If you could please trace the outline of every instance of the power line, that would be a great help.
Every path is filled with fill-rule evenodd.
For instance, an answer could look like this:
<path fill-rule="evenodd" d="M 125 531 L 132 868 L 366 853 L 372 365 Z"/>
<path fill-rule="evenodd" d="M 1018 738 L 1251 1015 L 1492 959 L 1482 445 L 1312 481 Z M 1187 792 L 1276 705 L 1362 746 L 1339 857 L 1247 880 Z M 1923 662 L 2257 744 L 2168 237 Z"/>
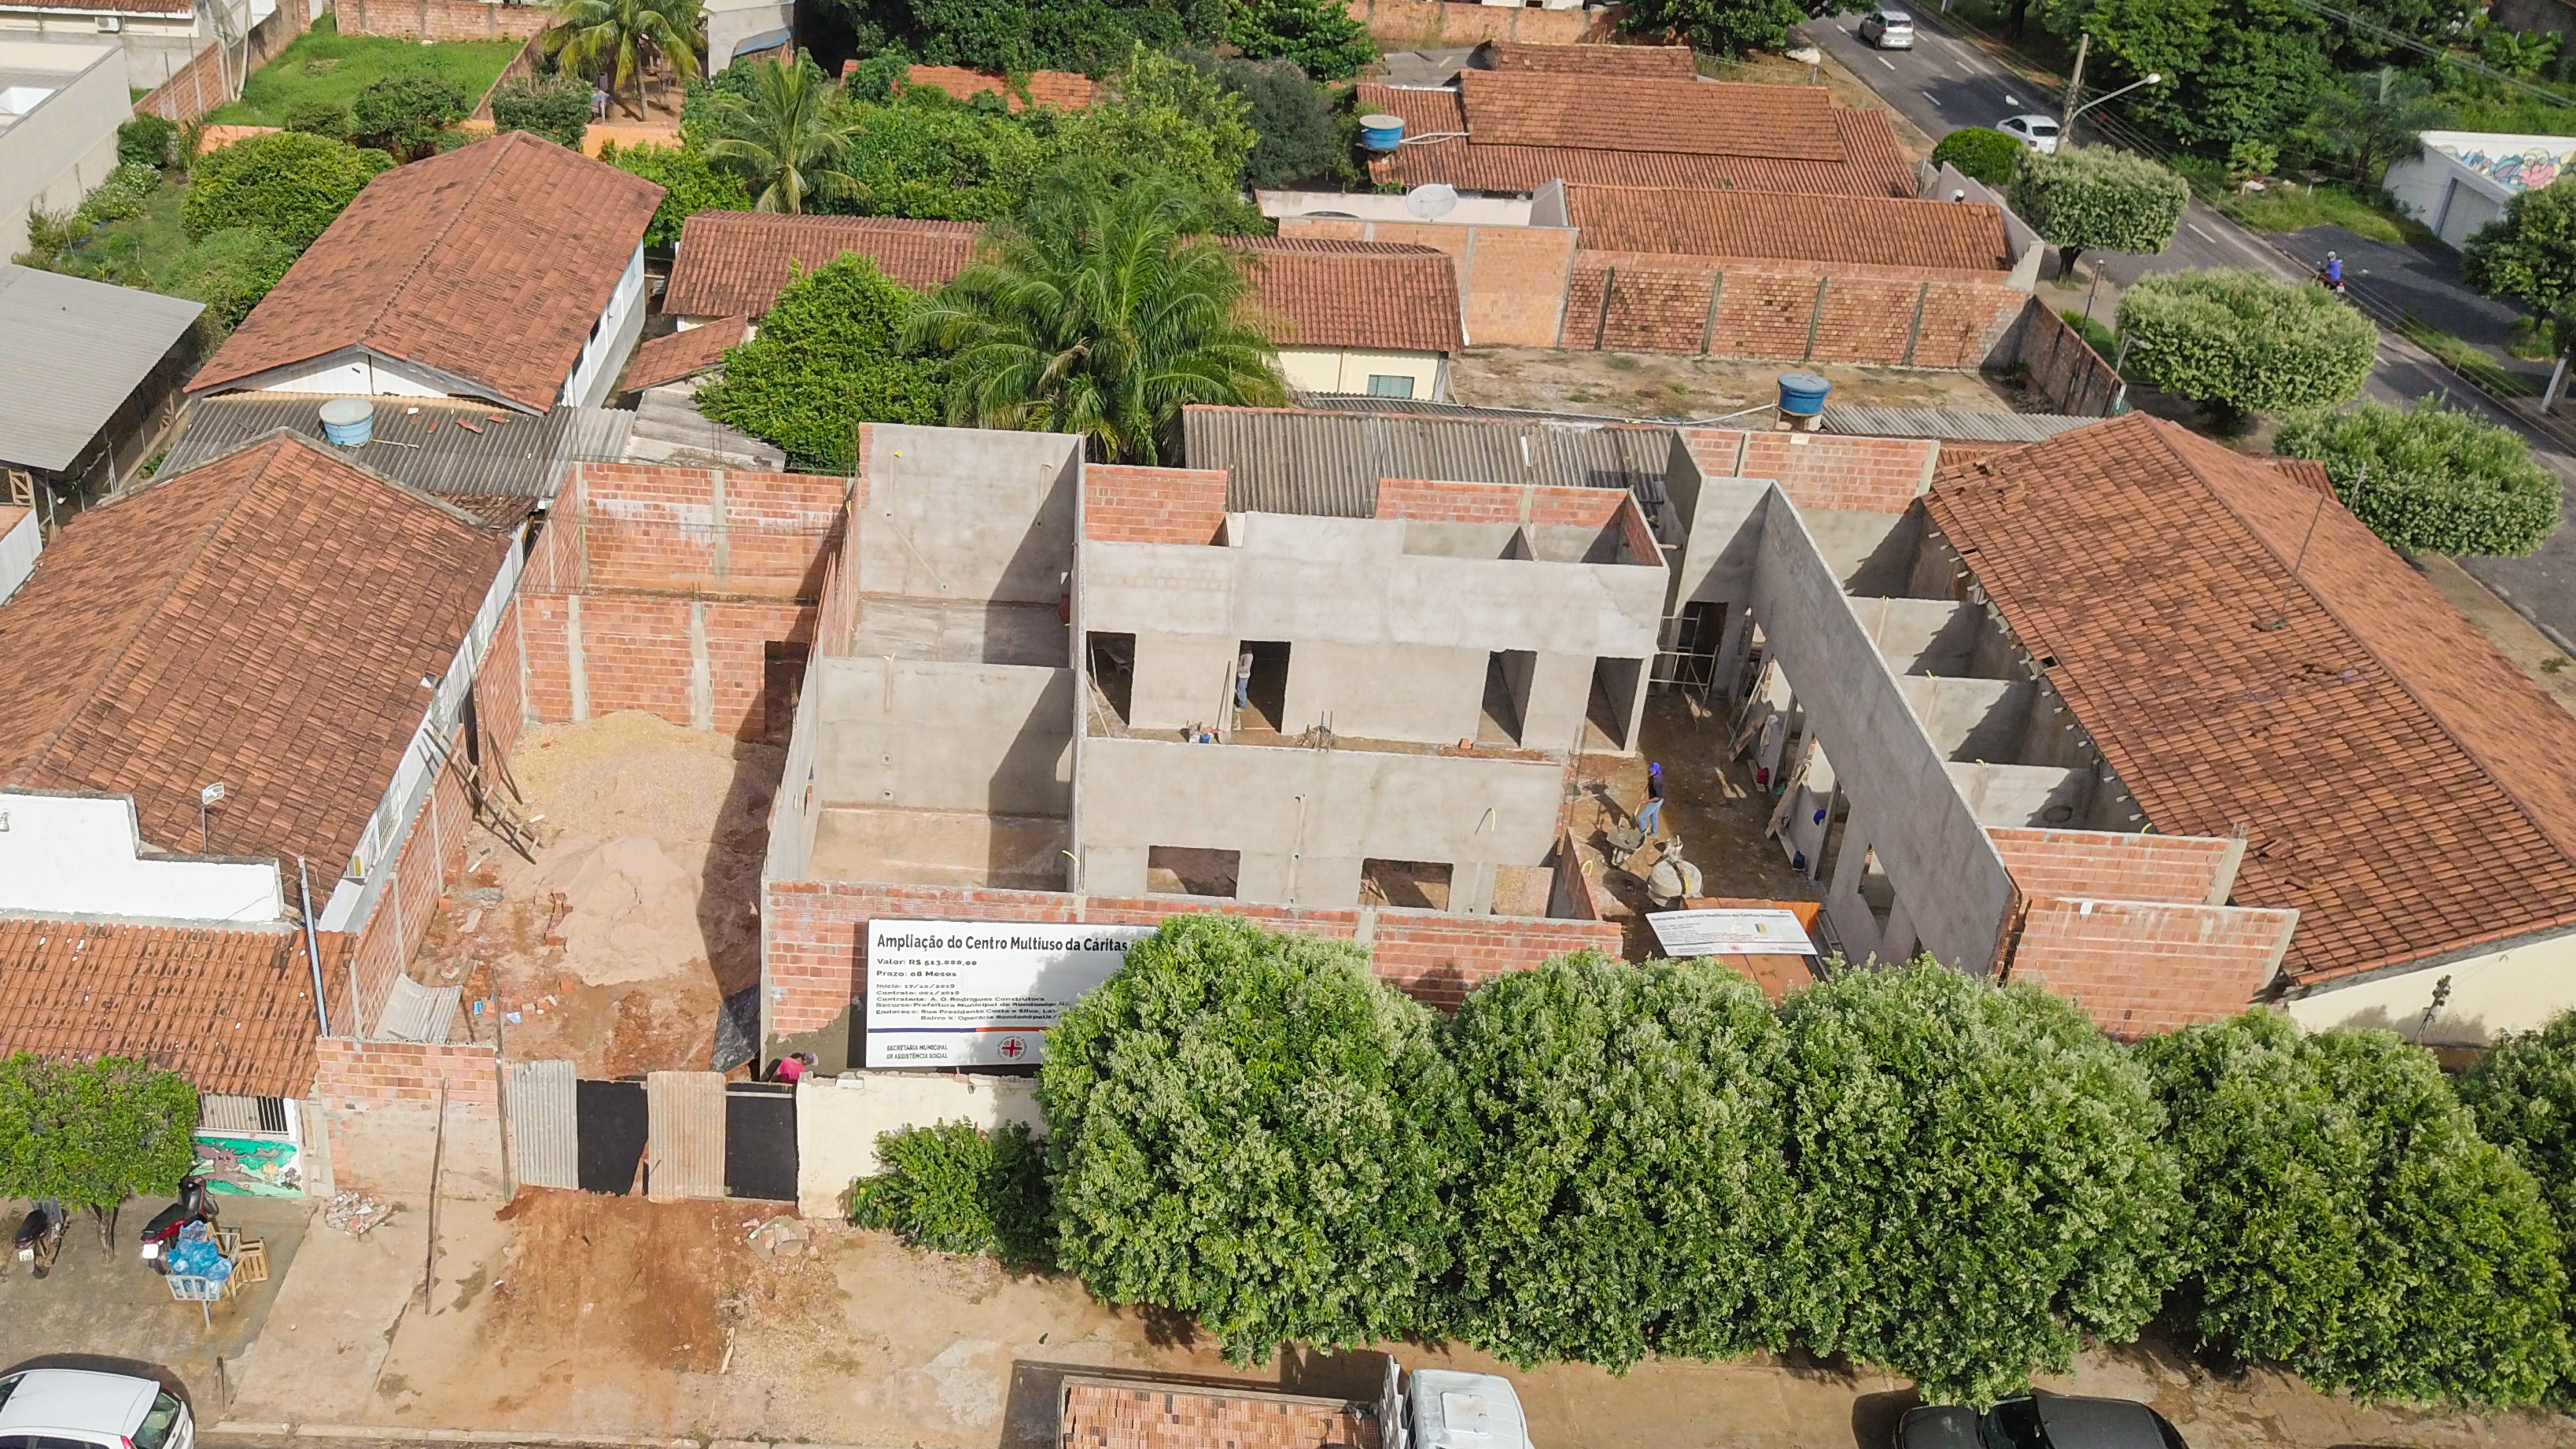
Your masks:
<path fill-rule="evenodd" d="M 2423 55 L 2473 71 L 2555 105 L 2565 106 L 2576 105 L 2576 100 L 2495 70 L 2477 61 L 2468 59 L 2319 0 L 2290 0 L 2294 4 Z"/>

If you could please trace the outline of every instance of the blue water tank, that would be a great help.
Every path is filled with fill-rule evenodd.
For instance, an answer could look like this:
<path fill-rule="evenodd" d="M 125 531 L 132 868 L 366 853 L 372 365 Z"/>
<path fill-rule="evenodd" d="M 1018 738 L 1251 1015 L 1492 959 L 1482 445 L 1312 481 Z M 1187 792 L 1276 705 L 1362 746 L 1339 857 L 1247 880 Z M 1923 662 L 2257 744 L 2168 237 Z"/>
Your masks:
<path fill-rule="evenodd" d="M 1380 153 L 1396 151 L 1402 141 L 1404 122 L 1401 117 L 1380 113 L 1364 115 L 1359 118 L 1361 143 L 1364 149 Z"/>
<path fill-rule="evenodd" d="M 326 439 L 334 445 L 352 448 L 366 444 L 372 437 L 373 403 L 366 398 L 337 398 L 321 405 L 319 413 Z"/>
<path fill-rule="evenodd" d="M 1828 380 L 1818 375 L 1800 372 L 1779 374 L 1779 410 L 1784 414 L 1795 417 L 1813 417 L 1820 414 L 1831 386 Z"/>

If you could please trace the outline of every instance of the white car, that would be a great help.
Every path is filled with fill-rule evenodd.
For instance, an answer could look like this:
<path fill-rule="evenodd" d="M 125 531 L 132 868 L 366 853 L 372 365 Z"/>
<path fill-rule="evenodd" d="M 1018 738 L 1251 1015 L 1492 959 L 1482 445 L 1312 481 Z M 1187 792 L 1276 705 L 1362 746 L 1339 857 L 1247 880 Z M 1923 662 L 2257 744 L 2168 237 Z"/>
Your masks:
<path fill-rule="evenodd" d="M 1994 128 L 2040 154 L 2054 154 L 2059 147 L 2060 127 L 2056 118 L 2036 113 L 2012 116 L 1996 123 Z"/>
<path fill-rule="evenodd" d="M 193 1418 L 185 1403 L 154 1381 L 125 1375 L 72 1369 L 33 1369 L 0 1377 L 0 1445 L 12 1449 L 193 1449 Z"/>
<path fill-rule="evenodd" d="M 1915 41 L 1915 28 L 1911 13 L 1898 9 L 1882 9 L 1873 12 L 1862 20 L 1856 30 L 1858 38 L 1878 49 L 1913 49 Z"/>

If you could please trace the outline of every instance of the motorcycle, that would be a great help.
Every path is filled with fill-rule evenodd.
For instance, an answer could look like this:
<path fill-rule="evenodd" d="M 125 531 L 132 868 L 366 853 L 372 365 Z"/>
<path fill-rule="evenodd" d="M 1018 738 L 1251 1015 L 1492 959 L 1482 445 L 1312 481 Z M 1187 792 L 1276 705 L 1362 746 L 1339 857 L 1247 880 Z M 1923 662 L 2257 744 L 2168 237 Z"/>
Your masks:
<path fill-rule="evenodd" d="M 2325 287 L 2339 297 L 2345 296 L 2347 291 L 2346 282 L 2342 277 L 2331 275 L 2321 268 L 2315 275 L 2314 280 L 2320 285 Z"/>
<path fill-rule="evenodd" d="M 16 1230 L 13 1245 L 15 1261 L 31 1264 L 34 1277 L 40 1280 L 48 1277 L 57 1258 L 67 1225 L 67 1216 L 56 1202 L 48 1200 L 39 1203 L 26 1216 Z"/>
<path fill-rule="evenodd" d="M 190 1223 L 212 1223 L 218 1215 L 218 1208 L 202 1177 L 192 1174 L 181 1179 L 177 1200 L 154 1216 L 141 1231 L 141 1257 L 155 1273 L 167 1274 L 165 1255 L 169 1246 L 177 1241 L 181 1230 Z"/>

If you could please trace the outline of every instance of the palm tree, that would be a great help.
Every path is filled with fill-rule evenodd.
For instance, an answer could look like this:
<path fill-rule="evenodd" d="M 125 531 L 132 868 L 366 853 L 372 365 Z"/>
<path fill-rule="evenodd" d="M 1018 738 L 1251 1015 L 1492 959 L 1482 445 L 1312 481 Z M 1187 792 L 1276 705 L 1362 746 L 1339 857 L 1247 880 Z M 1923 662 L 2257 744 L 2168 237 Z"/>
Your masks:
<path fill-rule="evenodd" d="M 603 76 L 610 94 L 622 93 L 631 79 L 634 85 L 636 115 L 650 118 L 643 83 L 643 73 L 656 54 L 668 61 L 675 78 L 686 79 L 698 72 L 697 46 L 703 15 L 701 0 L 562 0 L 556 11 L 556 24 L 546 33 L 544 45 L 563 69 L 586 76 Z"/>
<path fill-rule="evenodd" d="M 2374 73 L 2346 78 L 2343 84 L 2323 94 L 2319 111 L 2326 132 L 2339 150 L 2352 159 L 2354 180 L 2366 187 L 2372 185 L 2386 165 L 2420 146 L 2420 132 L 2441 126 L 2449 117 L 2446 109 L 2429 98 L 2430 84 L 2421 77 L 2385 65 Z"/>
<path fill-rule="evenodd" d="M 1136 184 L 1113 192 L 1050 198 L 1018 226 L 987 230 L 980 259 L 916 312 L 905 334 L 908 346 L 937 346 L 952 355 L 951 424 L 1078 433 L 1094 460 L 1156 464 L 1178 456 L 1177 427 L 1185 404 L 1276 405 L 1286 397 L 1274 370 L 1276 352 L 1248 307 L 1251 288 L 1241 253 L 1186 233 L 1195 208 L 1168 188 Z"/>
<path fill-rule="evenodd" d="M 799 52 L 787 59 L 753 63 L 748 96 L 727 93 L 716 96 L 712 121 L 718 137 L 706 148 L 709 157 L 738 169 L 756 192 L 755 207 L 764 211 L 802 214 L 809 196 L 845 196 L 858 185 L 844 168 L 853 141 L 832 83 L 811 60 Z"/>

